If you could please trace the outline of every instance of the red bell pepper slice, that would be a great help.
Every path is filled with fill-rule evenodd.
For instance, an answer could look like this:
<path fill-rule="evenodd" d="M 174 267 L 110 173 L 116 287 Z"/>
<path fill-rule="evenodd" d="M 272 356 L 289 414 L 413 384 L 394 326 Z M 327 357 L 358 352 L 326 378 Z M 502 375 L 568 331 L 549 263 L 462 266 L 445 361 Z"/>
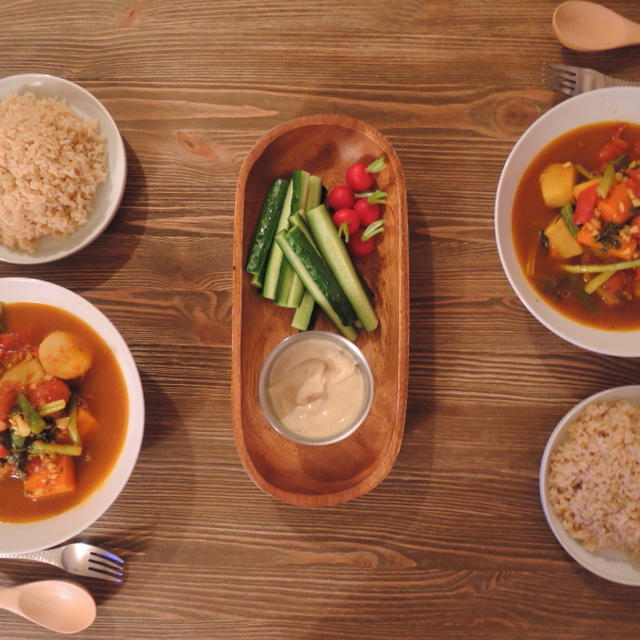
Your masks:
<path fill-rule="evenodd" d="M 629 146 L 627 142 L 617 137 L 614 137 L 601 148 L 598 154 L 598 158 L 602 163 L 606 163 L 616 158 L 626 152 Z"/>
<path fill-rule="evenodd" d="M 588 222 L 595 214 L 594 210 L 597 202 L 597 183 L 582 190 L 578 196 L 573 215 L 574 224 L 578 226 Z"/>

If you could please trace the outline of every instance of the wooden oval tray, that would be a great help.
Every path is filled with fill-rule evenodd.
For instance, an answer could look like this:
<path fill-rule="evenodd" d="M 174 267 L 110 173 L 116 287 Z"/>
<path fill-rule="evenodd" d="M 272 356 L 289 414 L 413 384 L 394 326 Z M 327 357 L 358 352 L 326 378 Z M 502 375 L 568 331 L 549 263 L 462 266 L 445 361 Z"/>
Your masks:
<path fill-rule="evenodd" d="M 242 462 L 248 474 L 259 487 L 280 500 L 303 507 L 317 507 L 338 504 L 357 497 L 377 486 L 392 468 L 401 444 L 405 421 L 408 371 L 408 233 L 406 188 L 400 161 L 388 141 L 376 129 L 361 121 L 341 115 L 317 115 L 299 118 L 281 125 L 266 133 L 251 150 L 241 167 L 235 202 L 232 345 L 232 405 L 235 442 Z M 375 394 L 370 413 L 356 433 L 341 442 L 326 446 L 301 445 L 284 438 L 269 425 L 260 407 L 258 396 L 258 381 L 261 367 L 268 354 L 281 340 L 296 332 L 290 326 L 292 311 L 278 307 L 261 297 L 244 270 L 248 249 L 263 200 L 273 179 L 280 177 L 289 178 L 293 170 L 303 169 L 320 176 L 327 187 L 344 184 L 344 172 L 351 163 L 362 160 L 367 162 L 385 155 L 387 166 L 377 177 L 378 188 L 387 192 L 387 203 L 384 209 L 385 231 L 377 242 L 374 254 L 358 260 L 356 264 L 374 292 L 374 305 L 381 324 L 372 334 L 362 331 L 356 341 L 370 364 L 374 378 Z M 314 328 L 330 331 L 336 330 L 321 313 Z"/>

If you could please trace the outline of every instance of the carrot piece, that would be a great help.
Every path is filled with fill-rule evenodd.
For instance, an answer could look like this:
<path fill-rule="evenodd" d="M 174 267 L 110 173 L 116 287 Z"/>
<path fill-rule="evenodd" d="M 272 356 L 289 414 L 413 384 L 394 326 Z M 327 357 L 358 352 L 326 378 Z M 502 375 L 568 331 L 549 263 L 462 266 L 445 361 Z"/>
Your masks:
<path fill-rule="evenodd" d="M 27 462 L 26 471 L 26 478 L 24 482 L 24 495 L 34 500 L 72 491 L 76 489 L 74 462 L 72 456 L 62 455 L 47 455 L 42 457 L 33 457 Z"/>
<path fill-rule="evenodd" d="M 637 239 L 632 237 L 627 240 L 623 241 L 618 249 L 610 249 L 608 252 L 609 255 L 613 256 L 622 260 L 631 260 L 634 253 L 637 247 Z"/>
<path fill-rule="evenodd" d="M 598 230 L 597 230 L 588 223 L 585 223 L 580 229 L 576 237 L 576 239 L 581 245 L 590 247 L 600 249 L 602 248 L 602 244 L 596 241 L 596 238 L 599 234 Z"/>
<path fill-rule="evenodd" d="M 607 198 L 598 204 L 598 208 L 601 218 L 606 221 L 621 224 L 627 220 L 631 214 L 631 200 L 625 183 L 618 183 L 613 189 Z"/>
<path fill-rule="evenodd" d="M 78 432 L 82 441 L 90 437 L 98 428 L 98 422 L 94 416 L 85 408 L 81 406 L 78 406 L 77 411 L 77 426 Z"/>

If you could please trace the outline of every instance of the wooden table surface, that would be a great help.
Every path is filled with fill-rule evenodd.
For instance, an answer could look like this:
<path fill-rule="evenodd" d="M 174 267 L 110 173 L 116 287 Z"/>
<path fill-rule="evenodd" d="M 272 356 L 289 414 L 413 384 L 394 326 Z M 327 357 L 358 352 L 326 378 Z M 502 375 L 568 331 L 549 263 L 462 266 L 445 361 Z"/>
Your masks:
<path fill-rule="evenodd" d="M 523 308 L 501 269 L 493 234 L 494 194 L 502 166 L 515 141 L 534 120 L 564 98 L 541 85 L 542 61 L 569 62 L 640 80 L 640 48 L 582 55 L 562 48 L 551 33 L 552 0 L 307 1 L 135 0 L 6 0 L 0 4 L 0 76 L 42 71 L 73 80 L 93 93 L 109 108 L 125 139 L 129 168 L 126 192 L 117 216 L 103 235 L 83 251 L 58 263 L 28 267 L 0 264 L 0 276 L 40 277 L 78 292 L 104 311 L 119 329 L 137 361 L 145 391 L 147 416 L 143 446 L 135 471 L 117 502 L 82 536 L 126 557 L 126 581 L 120 586 L 80 578 L 98 600 L 98 620 L 78 637 L 119 639 L 192 638 L 284 640 L 545 639 L 638 638 L 638 589 L 614 584 L 586 572 L 565 554 L 547 527 L 538 497 L 538 469 L 544 445 L 555 424 L 574 403 L 603 388 L 638 382 L 638 360 L 601 356 L 573 347 L 545 329 Z M 261 134 L 294 116 L 338 112 L 370 122 L 390 140 L 403 163 L 409 200 L 411 325 L 408 405 L 404 440 L 389 477 L 366 495 L 340 506 L 308 511 L 285 504 L 260 491 L 245 473 L 234 446 L 231 416 L 232 233 L 235 188 L 241 162 Z M 71 577 L 46 566 L 2 561 L 2 586 L 47 577 Z M 1 639 L 55 637 L 10 614 L 0 615 Z M 640 4 L 613 0 L 607 5 L 640 22 Z"/>

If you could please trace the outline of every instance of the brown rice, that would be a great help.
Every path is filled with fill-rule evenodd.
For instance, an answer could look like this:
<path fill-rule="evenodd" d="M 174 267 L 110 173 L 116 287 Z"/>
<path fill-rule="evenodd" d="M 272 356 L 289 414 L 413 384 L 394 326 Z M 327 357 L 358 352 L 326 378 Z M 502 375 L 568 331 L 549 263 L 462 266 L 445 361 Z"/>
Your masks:
<path fill-rule="evenodd" d="M 86 223 L 97 187 L 106 177 L 106 139 L 100 135 L 97 121 L 85 120 L 70 109 L 64 101 L 56 98 L 37 99 L 32 93 L 22 95 L 13 94 L 0 101 L 0 242 L 10 248 L 18 248 L 32 253 L 42 237 L 49 235 L 64 238 Z"/>
<path fill-rule="evenodd" d="M 640 408 L 622 401 L 595 403 L 587 406 L 577 420 L 569 426 L 567 440 L 551 455 L 548 480 L 548 492 L 551 504 L 569 535 L 581 543 L 588 551 L 599 551 L 607 549 L 623 549 L 640 558 Z"/>

